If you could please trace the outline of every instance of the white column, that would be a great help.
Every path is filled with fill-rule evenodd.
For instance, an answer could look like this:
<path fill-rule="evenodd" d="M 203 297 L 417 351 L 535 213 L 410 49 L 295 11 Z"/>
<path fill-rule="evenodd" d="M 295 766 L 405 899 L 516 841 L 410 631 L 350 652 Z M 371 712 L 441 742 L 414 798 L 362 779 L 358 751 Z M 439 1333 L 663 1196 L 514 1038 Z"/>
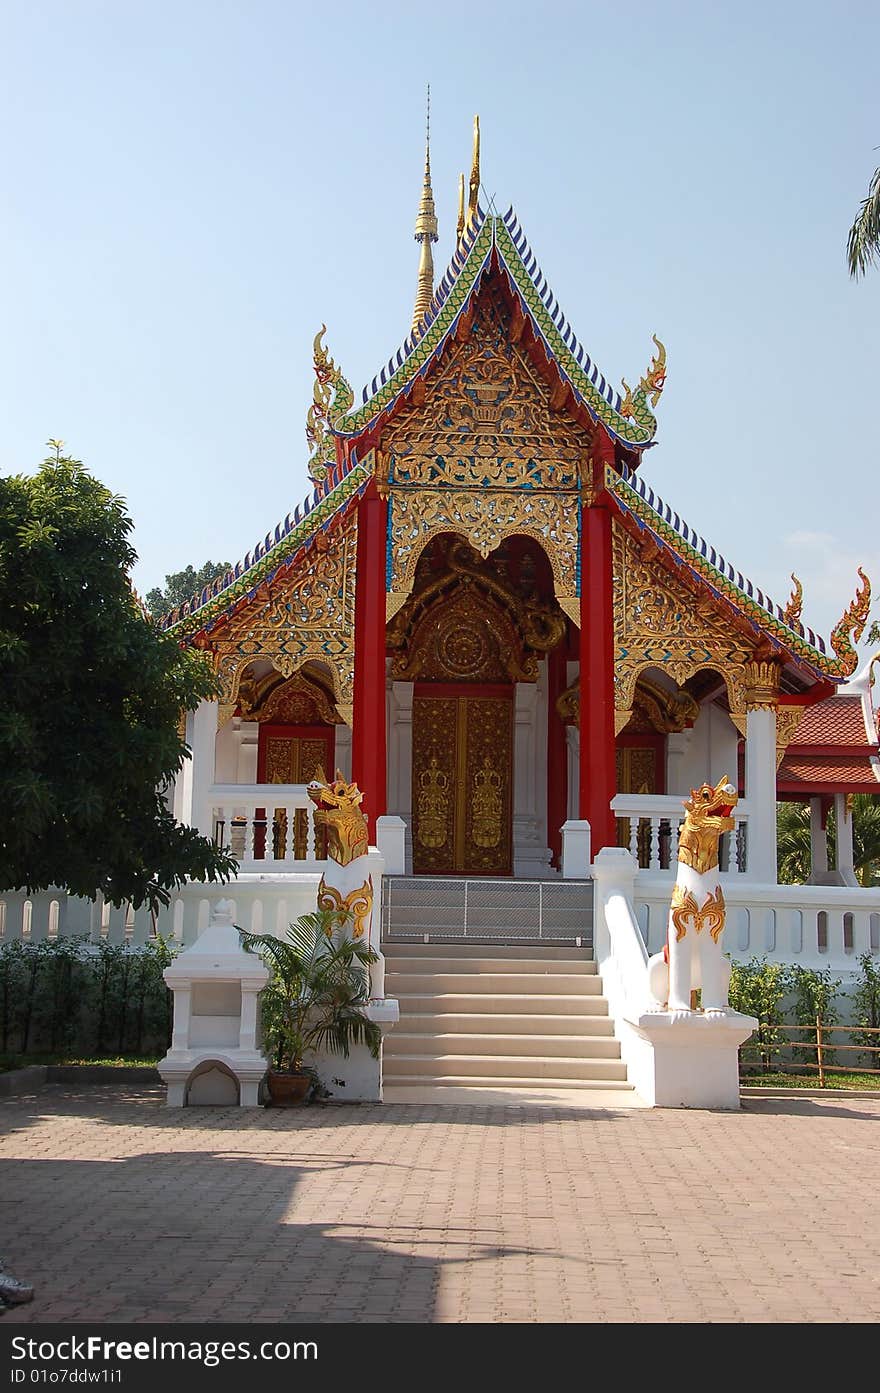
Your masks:
<path fill-rule="evenodd" d="M 513 794 L 513 841 L 514 875 L 526 877 L 538 877 L 547 873 L 551 856 L 550 849 L 546 845 L 546 835 L 540 835 L 537 798 L 537 727 L 539 703 L 537 685 L 533 683 L 516 683 L 515 688 Z"/>
<path fill-rule="evenodd" d="M 811 881 L 815 883 L 827 883 L 828 865 L 827 842 L 825 829 L 823 825 L 822 808 L 822 798 L 814 795 L 810 800 Z M 815 877 L 823 877 L 821 881 Z"/>
<path fill-rule="evenodd" d="M 410 821 L 412 812 L 412 730 L 413 682 L 394 681 L 391 685 L 388 754 L 388 811 Z"/>
<path fill-rule="evenodd" d="M 749 879 L 765 884 L 777 884 L 776 765 L 776 709 L 762 707 L 748 710 L 745 749 L 745 793 L 749 807 L 747 873 Z"/>
<path fill-rule="evenodd" d="M 175 779 L 173 812 L 176 819 L 186 825 L 192 825 L 192 795 L 193 763 L 191 758 L 186 758 Z M 194 712 L 186 712 L 184 741 L 191 751 L 193 740 Z"/>
<path fill-rule="evenodd" d="M 686 756 L 692 743 L 693 727 L 678 732 L 668 734 L 666 744 L 666 794 L 687 794 L 689 790 L 683 770 Z M 730 777 L 735 777 L 732 772 Z"/>
<path fill-rule="evenodd" d="M 212 836 L 212 810 L 209 804 L 209 791 L 215 780 L 215 752 L 218 722 L 218 705 L 216 701 L 201 701 L 194 714 L 192 746 L 192 810 L 191 823 L 205 836 Z"/>
<path fill-rule="evenodd" d="M 257 782 L 259 733 L 259 723 L 242 721 L 239 728 L 238 756 L 235 782 L 246 784 L 253 784 Z"/>
<path fill-rule="evenodd" d="M 346 780 L 351 780 L 351 752 L 352 732 L 350 727 L 345 723 L 340 723 L 335 726 L 335 750 L 334 763 Z M 330 777 L 332 771 L 326 771 Z"/>
<path fill-rule="evenodd" d="M 579 727 L 570 723 L 566 728 L 567 772 L 567 819 L 573 821 L 578 819 L 579 811 Z"/>
<path fill-rule="evenodd" d="M 834 798 L 836 833 L 836 867 L 841 884 L 857 887 L 858 883 L 854 869 L 853 834 L 852 818 L 847 808 L 847 795 L 837 794 Z"/>

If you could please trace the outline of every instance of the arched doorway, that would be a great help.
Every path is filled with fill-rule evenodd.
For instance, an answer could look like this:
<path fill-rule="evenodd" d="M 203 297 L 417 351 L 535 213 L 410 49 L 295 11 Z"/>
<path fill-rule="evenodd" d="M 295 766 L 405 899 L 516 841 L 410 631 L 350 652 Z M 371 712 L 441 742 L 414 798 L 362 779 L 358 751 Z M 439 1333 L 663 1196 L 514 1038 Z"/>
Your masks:
<path fill-rule="evenodd" d="M 539 658 L 565 639 L 566 619 L 553 598 L 552 576 L 546 555 L 531 538 L 511 537 L 484 560 L 464 541 L 451 533 L 430 541 L 419 560 L 412 596 L 388 628 L 392 678 L 412 683 L 412 862 L 414 874 L 510 875 L 513 871 L 513 825 L 515 790 L 514 739 L 517 685 L 537 682 Z"/>

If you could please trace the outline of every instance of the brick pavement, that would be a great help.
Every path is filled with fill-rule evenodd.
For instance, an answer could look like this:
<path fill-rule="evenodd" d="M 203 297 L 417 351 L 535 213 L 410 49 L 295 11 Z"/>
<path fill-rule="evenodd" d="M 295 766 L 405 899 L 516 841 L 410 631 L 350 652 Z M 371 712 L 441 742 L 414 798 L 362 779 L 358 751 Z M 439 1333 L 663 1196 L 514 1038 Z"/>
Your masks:
<path fill-rule="evenodd" d="M 13 1272 L 37 1285 L 34 1305 L 6 1311 L 2 1327 L 32 1322 L 216 1321 L 613 1322 L 876 1322 L 880 1316 L 880 1192 L 876 1172 L 880 1100 L 847 1098 L 748 1099 L 743 1112 L 416 1104 L 314 1106 L 302 1110 L 164 1109 L 160 1089 L 117 1085 L 74 1090 L 50 1086 L 31 1098 L 0 1099 L 0 1249 Z"/>

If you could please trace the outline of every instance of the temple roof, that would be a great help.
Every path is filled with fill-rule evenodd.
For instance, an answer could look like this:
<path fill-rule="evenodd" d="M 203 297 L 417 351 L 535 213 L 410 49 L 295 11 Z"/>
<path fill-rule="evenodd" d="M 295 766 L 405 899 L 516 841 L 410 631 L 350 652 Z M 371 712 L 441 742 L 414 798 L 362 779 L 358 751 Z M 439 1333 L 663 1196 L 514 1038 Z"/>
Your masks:
<path fill-rule="evenodd" d="M 777 777 L 779 791 L 791 797 L 807 798 L 811 795 L 858 792 L 880 793 L 880 738 L 878 734 L 878 714 L 874 706 L 871 674 L 873 661 L 841 690 L 825 700 L 805 709 L 795 729 L 780 766 Z"/>
<path fill-rule="evenodd" d="M 371 471 L 354 456 L 328 471 L 326 479 L 271 532 L 233 568 L 162 619 L 161 628 L 171 629 L 181 638 L 191 636 L 211 626 L 222 615 L 254 595 L 259 587 L 271 581 L 280 569 L 298 563 L 320 532 L 326 531 L 348 513 L 349 508 L 365 489 L 372 478 Z"/>
<path fill-rule="evenodd" d="M 348 439 L 374 429 L 411 386 L 416 377 L 428 370 L 454 333 L 461 317 L 467 314 L 483 274 L 495 263 L 506 277 L 510 292 L 577 402 L 627 450 L 639 453 L 652 444 L 657 422 L 647 405 L 646 396 L 659 391 L 653 382 L 623 397 L 612 387 L 575 336 L 530 247 L 512 208 L 503 216 L 487 216 L 479 207 L 435 293 L 432 307 L 418 330 L 410 333 L 386 365 L 363 390 L 361 406 L 350 408 L 331 420 L 335 435 Z M 656 358 L 655 373 L 662 389 L 661 359 Z"/>
<path fill-rule="evenodd" d="M 748 619 L 778 650 L 786 652 L 806 666 L 818 677 L 839 681 L 849 676 L 855 666 L 856 656 L 848 635 L 857 623 L 846 625 L 847 614 L 836 627 L 832 639 L 833 655 L 828 653 L 825 641 L 771 599 L 725 559 L 723 555 L 701 537 L 642 480 L 624 466 L 617 469 L 605 468 L 605 485 L 621 512 L 635 519 L 640 527 L 647 527 L 672 554 L 705 582 L 714 596 L 725 600 Z"/>

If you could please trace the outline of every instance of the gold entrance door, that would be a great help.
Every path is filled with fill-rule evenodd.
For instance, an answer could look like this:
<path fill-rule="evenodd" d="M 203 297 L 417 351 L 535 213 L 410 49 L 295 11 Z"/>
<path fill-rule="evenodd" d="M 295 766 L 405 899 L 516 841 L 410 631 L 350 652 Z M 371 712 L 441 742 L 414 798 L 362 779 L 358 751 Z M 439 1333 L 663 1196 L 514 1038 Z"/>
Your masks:
<path fill-rule="evenodd" d="M 311 781 L 319 767 L 323 767 L 329 778 L 333 776 L 333 753 L 334 733 L 332 728 L 325 732 L 294 733 L 283 728 L 274 730 L 264 728 L 261 732 L 261 745 L 258 762 L 262 776 L 259 782 L 285 784 L 302 784 Z M 276 858 L 282 857 L 287 843 L 287 813 L 282 809 L 269 810 L 271 853 Z M 295 814 L 294 837 L 294 855 L 297 860 L 307 856 L 309 811 L 300 809 Z M 320 859 L 326 855 L 326 828 L 317 828 L 316 833 L 316 855 Z M 255 825 L 255 844 L 259 829 Z"/>
<path fill-rule="evenodd" d="M 510 875 L 512 871 L 513 702 L 507 695 L 417 695 L 413 702 L 413 869 L 416 874 Z"/>

